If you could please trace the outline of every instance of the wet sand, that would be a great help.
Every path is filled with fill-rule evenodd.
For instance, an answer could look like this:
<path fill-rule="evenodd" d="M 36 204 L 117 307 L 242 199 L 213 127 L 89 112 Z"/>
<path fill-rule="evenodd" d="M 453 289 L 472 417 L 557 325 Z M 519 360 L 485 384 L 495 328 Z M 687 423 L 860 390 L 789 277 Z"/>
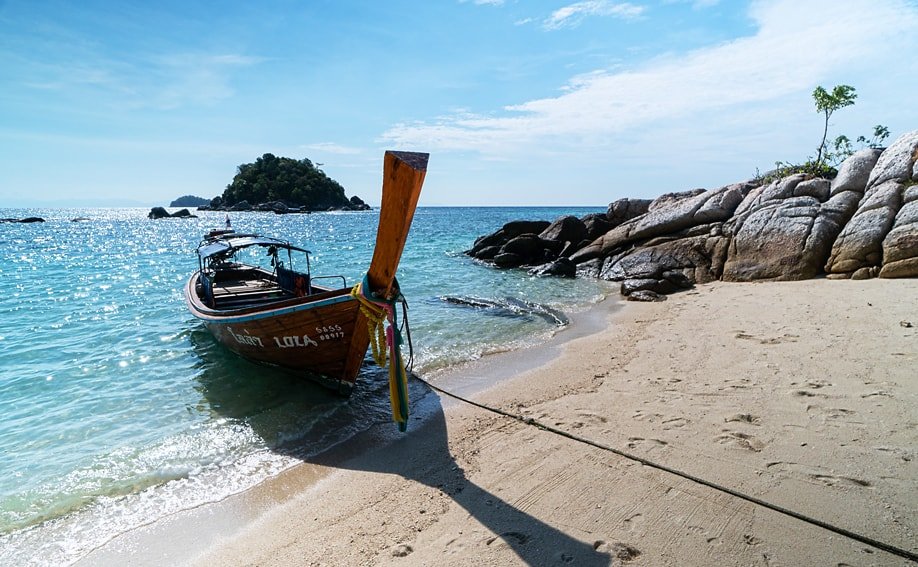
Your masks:
<path fill-rule="evenodd" d="M 473 396 L 475 400 L 680 470 L 915 553 L 918 543 L 918 280 L 817 281 L 705 285 L 657 304 L 629 304 L 619 311 L 611 301 L 598 306 L 611 312 L 602 331 L 565 342 L 555 357 Z M 208 530 L 207 549 L 182 558 L 198 565 L 850 565 L 904 565 L 905 559 L 681 478 L 486 410 L 448 401 L 430 393 L 418 405 L 408 434 L 392 436 L 394 426 L 375 429 L 311 462 L 291 470 L 243 496 L 245 510 L 234 526 Z"/>

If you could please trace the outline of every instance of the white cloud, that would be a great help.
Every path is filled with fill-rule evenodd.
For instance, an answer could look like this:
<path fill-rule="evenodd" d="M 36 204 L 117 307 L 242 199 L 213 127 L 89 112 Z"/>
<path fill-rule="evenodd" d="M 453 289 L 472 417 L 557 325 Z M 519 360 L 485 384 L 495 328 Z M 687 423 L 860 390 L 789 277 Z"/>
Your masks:
<path fill-rule="evenodd" d="M 500 6 L 504 4 L 504 0 L 471 0 L 475 5 L 487 5 Z M 460 0 L 460 3 L 468 3 L 470 0 Z"/>
<path fill-rule="evenodd" d="M 622 3 L 616 3 L 605 0 L 587 0 L 565 6 L 554 11 L 543 23 L 544 29 L 554 30 L 566 27 L 576 27 L 586 16 L 612 16 L 627 19 L 632 19 L 638 17 L 645 11 L 644 7 L 631 4 L 626 2 Z"/>
<path fill-rule="evenodd" d="M 321 142 L 302 146 L 303 149 L 339 155 L 354 155 L 362 153 L 362 149 L 345 146 L 332 142 Z"/>
<path fill-rule="evenodd" d="M 853 72 L 872 81 L 884 63 L 889 70 L 901 70 L 901 59 L 918 48 L 918 38 L 912 32 L 918 25 L 918 8 L 902 0 L 785 0 L 753 3 L 749 14 L 758 27 L 754 35 L 679 55 L 660 58 L 635 69 L 597 72 L 574 76 L 559 96 L 521 102 L 487 114 L 453 114 L 430 122 L 394 125 L 382 137 L 403 147 L 420 147 L 432 150 L 475 151 L 493 158 L 548 147 L 590 147 L 639 133 L 666 122 L 715 115 L 724 109 L 741 116 L 744 106 L 759 106 L 801 94 L 801 105 L 808 105 L 811 91 L 818 83 L 840 75 L 846 83 Z M 721 128 L 738 128 L 735 123 Z"/>

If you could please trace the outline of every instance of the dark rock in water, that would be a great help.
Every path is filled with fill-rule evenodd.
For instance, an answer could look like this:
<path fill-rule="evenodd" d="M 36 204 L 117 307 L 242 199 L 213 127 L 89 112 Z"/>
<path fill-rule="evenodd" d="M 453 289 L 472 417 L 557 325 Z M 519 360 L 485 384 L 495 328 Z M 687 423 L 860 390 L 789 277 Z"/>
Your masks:
<path fill-rule="evenodd" d="M 561 312 L 545 305 L 532 302 L 523 301 L 510 297 L 497 300 L 482 298 L 459 296 L 445 296 L 438 299 L 450 304 L 462 307 L 467 307 L 484 310 L 493 315 L 503 317 L 528 318 L 535 316 L 543 319 L 552 324 L 559 326 L 566 326 L 570 320 Z"/>
<path fill-rule="evenodd" d="M 585 224 L 576 216 L 569 215 L 561 217 L 553 222 L 539 234 L 539 237 L 545 240 L 553 241 L 562 243 L 569 242 L 581 242 L 586 236 L 587 232 Z"/>
<path fill-rule="evenodd" d="M 501 228 L 509 239 L 523 234 L 538 234 L 547 228 L 551 223 L 547 221 L 537 221 L 521 220 L 519 221 L 510 221 Z"/>
<path fill-rule="evenodd" d="M 567 258 L 563 257 L 532 269 L 528 272 L 532 275 L 539 276 L 552 276 L 574 278 L 577 272 L 577 266 Z"/>
<path fill-rule="evenodd" d="M 248 201 L 244 200 L 233 205 L 230 209 L 232 211 L 250 211 L 253 207 Z"/>
<path fill-rule="evenodd" d="M 475 256 L 477 259 L 484 260 L 493 260 L 494 257 L 499 254 L 501 250 L 501 246 L 486 246 L 479 250 Z"/>
<path fill-rule="evenodd" d="M 171 214 L 163 207 L 153 207 L 148 214 L 148 219 L 153 219 L 170 218 Z"/>
<path fill-rule="evenodd" d="M 653 291 L 647 290 L 640 291 L 637 291 L 625 297 L 629 301 L 652 302 L 666 301 L 667 297 Z"/>
<path fill-rule="evenodd" d="M 148 218 L 153 220 L 165 218 L 197 218 L 196 215 L 191 214 L 187 209 L 182 209 L 171 215 L 164 207 L 153 207 L 148 214 Z"/>
<path fill-rule="evenodd" d="M 513 238 L 503 245 L 501 249 L 502 253 L 516 254 L 527 260 L 541 257 L 544 247 L 540 238 L 534 234 L 524 234 Z"/>
<path fill-rule="evenodd" d="M 492 261 L 497 267 L 506 268 L 512 268 L 522 266 L 524 262 L 524 258 L 517 254 L 511 253 L 500 253 L 493 257 Z"/>
<path fill-rule="evenodd" d="M 353 210 L 362 211 L 371 209 L 371 207 L 367 204 L 360 198 L 354 194 L 349 200 L 350 203 Z"/>
<path fill-rule="evenodd" d="M 22 219 L 14 218 L 0 218 L 0 223 L 28 223 L 45 222 L 45 219 L 38 217 L 27 217 Z"/>
<path fill-rule="evenodd" d="M 90 221 L 91 219 L 87 217 L 79 217 L 71 219 L 71 222 L 79 222 Z"/>
<path fill-rule="evenodd" d="M 491 234 L 482 236 L 476 239 L 471 249 L 466 251 L 465 254 L 481 259 L 486 259 L 479 256 L 479 252 L 484 249 L 491 246 L 502 246 L 514 238 L 523 234 L 528 234 L 535 235 L 541 232 L 551 224 L 546 221 L 531 221 L 523 220 L 521 221 L 513 221 L 506 224 L 503 227 Z"/>

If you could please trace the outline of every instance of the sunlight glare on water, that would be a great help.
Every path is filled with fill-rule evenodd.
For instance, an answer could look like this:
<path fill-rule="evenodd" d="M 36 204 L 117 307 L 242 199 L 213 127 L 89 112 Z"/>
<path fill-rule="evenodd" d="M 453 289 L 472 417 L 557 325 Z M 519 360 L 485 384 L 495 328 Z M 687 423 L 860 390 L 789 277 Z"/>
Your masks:
<path fill-rule="evenodd" d="M 385 373 L 368 366 L 354 395 L 346 401 L 286 372 L 246 362 L 219 346 L 183 305 L 182 286 L 198 265 L 194 250 L 204 232 L 223 223 L 224 213 L 199 212 L 200 218 L 150 221 L 142 209 L 0 210 L 0 217 L 42 216 L 47 223 L 0 225 L 0 407 L 5 408 L 0 435 L 0 564 L 67 564 L 117 534 L 161 516 L 234 494 L 372 425 L 390 421 Z M 521 271 L 502 271 L 481 266 L 462 254 L 481 235 L 520 218 L 551 220 L 566 213 L 581 215 L 598 209 L 419 208 L 397 277 L 408 301 L 416 371 L 429 372 L 537 339 L 556 328 L 550 320 L 518 307 L 534 303 L 569 313 L 609 293 L 609 286 L 596 281 L 531 278 Z M 232 213 L 235 229 L 281 237 L 310 249 L 313 274 L 344 275 L 350 286 L 363 276 L 372 255 L 378 212 L 301 214 Z M 497 307 L 484 309 L 445 300 L 454 297 L 485 299 Z"/>

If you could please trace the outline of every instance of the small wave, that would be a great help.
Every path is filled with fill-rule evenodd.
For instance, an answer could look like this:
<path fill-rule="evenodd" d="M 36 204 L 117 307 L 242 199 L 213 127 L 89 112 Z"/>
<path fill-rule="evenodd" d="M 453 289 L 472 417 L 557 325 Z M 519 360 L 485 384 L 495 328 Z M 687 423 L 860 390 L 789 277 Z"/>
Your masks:
<path fill-rule="evenodd" d="M 438 299 L 452 305 L 483 310 L 495 316 L 520 318 L 538 317 L 558 327 L 567 326 L 570 322 L 568 317 L 560 311 L 544 304 L 526 301 L 510 297 L 495 299 L 482 298 L 467 296 L 442 296 Z"/>

